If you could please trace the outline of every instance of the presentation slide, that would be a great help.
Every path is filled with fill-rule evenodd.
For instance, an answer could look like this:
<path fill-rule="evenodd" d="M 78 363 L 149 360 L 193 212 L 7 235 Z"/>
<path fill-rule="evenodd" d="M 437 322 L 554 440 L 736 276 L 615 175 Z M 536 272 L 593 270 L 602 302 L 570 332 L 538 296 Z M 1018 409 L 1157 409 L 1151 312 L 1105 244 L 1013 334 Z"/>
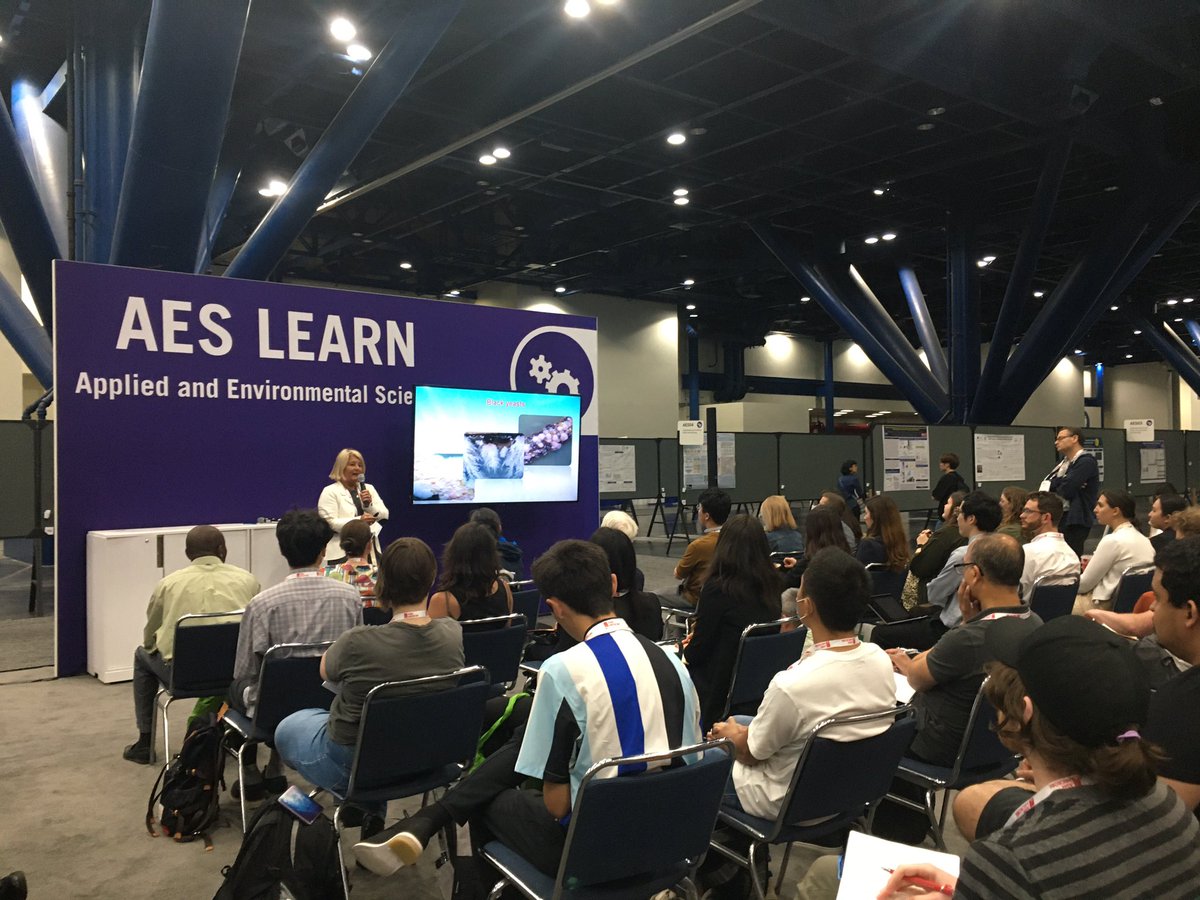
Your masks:
<path fill-rule="evenodd" d="M 580 397 L 573 395 L 508 392 L 422 386 L 414 390 L 414 459 L 413 500 L 414 504 L 542 502 L 578 500 L 578 442 L 575 438 L 580 422 Z"/>

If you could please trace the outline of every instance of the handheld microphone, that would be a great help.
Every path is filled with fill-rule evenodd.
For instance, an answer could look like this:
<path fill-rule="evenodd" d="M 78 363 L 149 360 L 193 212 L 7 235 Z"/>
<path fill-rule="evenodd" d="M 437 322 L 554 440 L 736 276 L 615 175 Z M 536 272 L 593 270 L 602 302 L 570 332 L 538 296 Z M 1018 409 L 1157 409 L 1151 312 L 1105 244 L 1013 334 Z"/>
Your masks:
<path fill-rule="evenodd" d="M 357 491 L 361 491 L 365 484 L 365 473 L 360 473 L 357 478 Z"/>

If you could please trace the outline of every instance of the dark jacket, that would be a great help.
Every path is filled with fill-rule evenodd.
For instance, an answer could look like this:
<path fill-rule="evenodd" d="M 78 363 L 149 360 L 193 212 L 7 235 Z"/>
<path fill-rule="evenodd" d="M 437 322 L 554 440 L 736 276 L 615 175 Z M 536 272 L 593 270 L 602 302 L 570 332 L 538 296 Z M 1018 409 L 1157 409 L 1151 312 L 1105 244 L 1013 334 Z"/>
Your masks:
<path fill-rule="evenodd" d="M 1069 525 L 1080 525 L 1091 526 L 1096 522 L 1093 510 L 1098 500 L 1100 485 L 1098 465 L 1093 455 L 1082 451 L 1068 467 L 1064 475 L 1052 477 L 1050 481 L 1050 490 L 1064 499 L 1069 505 L 1059 525 L 1060 529 Z"/>
<path fill-rule="evenodd" d="M 861 513 L 861 505 L 863 498 L 863 490 L 861 482 L 857 474 L 846 474 L 839 477 L 837 483 L 838 489 L 844 498 L 849 512 L 857 519 Z"/>
<path fill-rule="evenodd" d="M 966 492 L 971 490 L 960 473 L 955 469 L 943 474 L 931 492 L 937 504 L 937 512 L 940 517 L 948 497 L 955 492 L 960 490 Z"/>
<path fill-rule="evenodd" d="M 922 582 L 922 586 L 942 571 L 953 550 L 967 543 L 955 524 L 946 524 L 932 535 L 930 539 L 923 547 L 919 547 L 910 562 L 909 571 Z"/>

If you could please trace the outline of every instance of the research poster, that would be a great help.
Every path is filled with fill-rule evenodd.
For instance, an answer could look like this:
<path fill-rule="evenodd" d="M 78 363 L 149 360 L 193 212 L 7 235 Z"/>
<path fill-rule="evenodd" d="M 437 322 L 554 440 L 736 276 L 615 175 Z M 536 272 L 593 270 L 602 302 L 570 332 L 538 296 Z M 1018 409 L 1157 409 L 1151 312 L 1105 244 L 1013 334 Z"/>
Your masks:
<path fill-rule="evenodd" d="M 1095 459 L 1097 463 L 1099 480 L 1103 484 L 1105 476 L 1105 470 L 1104 453 L 1102 439 L 1098 437 L 1082 438 L 1082 446 L 1085 452 L 1090 453 Z"/>
<path fill-rule="evenodd" d="M 976 482 L 999 482 L 1020 483 L 1025 480 L 1025 437 L 1021 434 L 985 434 L 977 433 L 974 437 L 974 446 L 976 477 Z"/>
<path fill-rule="evenodd" d="M 899 426 L 883 425 L 884 493 L 905 490 L 930 491 L 930 466 L 929 433 L 927 426 Z"/>
<path fill-rule="evenodd" d="M 1166 464 L 1165 445 L 1163 441 L 1142 442 L 1140 449 L 1140 482 L 1144 484 L 1166 482 Z"/>
<path fill-rule="evenodd" d="M 708 459 L 706 446 L 683 446 L 683 474 L 684 490 L 701 489 L 708 487 Z M 717 433 L 717 486 L 727 490 L 735 487 L 735 437 L 733 433 Z"/>
<path fill-rule="evenodd" d="M 636 445 L 600 445 L 599 450 L 599 493 L 617 493 L 636 492 Z"/>

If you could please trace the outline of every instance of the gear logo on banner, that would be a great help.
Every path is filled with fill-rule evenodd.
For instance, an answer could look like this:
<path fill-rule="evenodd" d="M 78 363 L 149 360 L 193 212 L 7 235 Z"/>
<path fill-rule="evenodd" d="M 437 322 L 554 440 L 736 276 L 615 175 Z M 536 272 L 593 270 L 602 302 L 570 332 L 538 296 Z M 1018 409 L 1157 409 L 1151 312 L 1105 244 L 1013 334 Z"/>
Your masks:
<path fill-rule="evenodd" d="M 595 383 L 593 367 L 588 353 L 573 333 L 578 330 L 544 327 L 530 332 L 518 346 L 514 354 L 511 372 L 511 386 L 513 390 L 537 393 L 580 395 L 582 412 L 586 413 L 593 402 Z"/>

